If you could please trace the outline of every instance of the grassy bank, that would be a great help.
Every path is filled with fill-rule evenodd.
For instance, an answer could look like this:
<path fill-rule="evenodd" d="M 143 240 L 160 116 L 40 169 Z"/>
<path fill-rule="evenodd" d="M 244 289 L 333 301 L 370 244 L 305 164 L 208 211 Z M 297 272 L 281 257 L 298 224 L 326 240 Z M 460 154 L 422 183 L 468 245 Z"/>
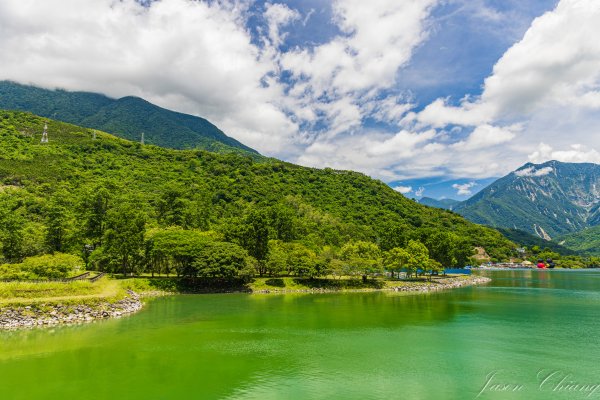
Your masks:
<path fill-rule="evenodd" d="M 350 277 L 336 278 L 328 277 L 315 279 L 291 277 L 258 277 L 247 280 L 189 280 L 174 278 L 152 278 L 148 277 L 120 279 L 103 278 L 96 282 L 80 281 L 66 283 L 58 282 L 35 283 L 31 282 L 0 282 L 0 308 L 15 306 L 62 304 L 79 304 L 92 305 L 101 302 L 112 302 L 120 300 L 127 296 L 127 291 L 131 290 L 137 293 L 153 295 L 164 293 L 213 293 L 236 292 L 261 293 L 327 291 L 357 291 L 405 289 L 418 291 L 422 289 L 433 288 L 462 280 L 469 280 L 468 276 L 433 277 L 431 282 L 424 278 L 413 280 L 370 279 L 364 282 L 359 278 Z"/>
<path fill-rule="evenodd" d="M 118 281 L 107 278 L 103 278 L 95 282 L 83 281 L 77 281 L 65 283 L 59 282 L 43 282 L 39 283 L 26 281 L 4 282 L 0 283 L 0 308 L 12 306 L 22 306 L 42 304 L 84 304 L 89 305 L 104 301 L 118 301 L 126 296 L 126 286 L 122 284 Z"/>
<path fill-rule="evenodd" d="M 313 279 L 289 277 L 273 278 L 254 278 L 248 285 L 251 292 L 283 292 L 306 291 L 347 291 L 389 290 L 397 288 L 408 288 L 415 289 L 433 287 L 449 283 L 453 281 L 470 279 L 467 275 L 455 275 L 455 276 L 435 277 L 430 281 L 426 278 L 422 278 L 407 280 L 375 279 L 368 279 L 365 283 L 359 278 L 350 277 L 334 278 L 317 278 Z"/>

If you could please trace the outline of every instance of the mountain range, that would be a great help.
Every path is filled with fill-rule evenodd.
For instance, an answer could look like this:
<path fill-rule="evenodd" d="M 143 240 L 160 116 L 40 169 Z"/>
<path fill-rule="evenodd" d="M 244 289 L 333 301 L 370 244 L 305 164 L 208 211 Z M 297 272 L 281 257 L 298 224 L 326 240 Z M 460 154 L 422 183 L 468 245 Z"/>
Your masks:
<path fill-rule="evenodd" d="M 566 163 L 555 161 L 539 164 L 528 163 L 496 181 L 466 201 L 461 202 L 449 199 L 438 200 L 425 197 L 419 200 L 421 204 L 454 211 L 477 223 L 495 227 L 509 239 L 523 245 L 545 247 L 562 254 L 579 253 L 600 255 L 600 165 L 589 163 Z"/>
<path fill-rule="evenodd" d="M 556 161 L 551 161 L 541 164 L 528 163 L 495 182 L 471 198 L 455 206 L 454 211 L 477 223 L 498 227 L 518 229 L 531 233 L 548 240 L 600 224 L 600 165 L 588 163 L 564 163 Z"/>
<path fill-rule="evenodd" d="M 206 119 L 161 108 L 141 98 L 129 96 L 118 99 L 113 99 L 101 94 L 85 92 L 71 92 L 63 90 L 51 90 L 16 83 L 9 81 L 0 81 L 0 109 L 14 110 L 30 112 L 37 115 L 107 132 L 132 141 L 140 141 L 143 132 L 145 143 L 176 149 L 200 149 L 223 153 L 242 153 L 254 156 L 260 156 L 256 151 L 227 135 Z"/>
<path fill-rule="evenodd" d="M 447 198 L 443 199 L 436 199 L 429 197 L 422 197 L 417 201 L 421 204 L 428 206 L 442 209 L 453 210 L 454 207 L 460 203 L 461 201 Z"/>

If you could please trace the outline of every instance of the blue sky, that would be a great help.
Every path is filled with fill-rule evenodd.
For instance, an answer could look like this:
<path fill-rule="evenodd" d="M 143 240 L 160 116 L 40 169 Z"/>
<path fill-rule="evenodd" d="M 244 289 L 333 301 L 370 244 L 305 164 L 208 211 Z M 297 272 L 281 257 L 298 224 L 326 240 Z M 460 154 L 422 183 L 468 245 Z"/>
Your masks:
<path fill-rule="evenodd" d="M 285 1 L 223 0 L 164 0 L 160 1 L 112 0 L 51 0 L 39 3 L 3 0 L 0 6 L 0 78 L 47 87 L 99 92 L 115 97 L 137 95 L 164 107 L 206 117 L 231 136 L 267 155 L 307 166 L 357 170 L 381 180 L 410 197 L 427 196 L 463 199 L 525 163 L 556 159 L 567 162 L 600 162 L 600 3 L 596 0 L 300 0 Z"/>

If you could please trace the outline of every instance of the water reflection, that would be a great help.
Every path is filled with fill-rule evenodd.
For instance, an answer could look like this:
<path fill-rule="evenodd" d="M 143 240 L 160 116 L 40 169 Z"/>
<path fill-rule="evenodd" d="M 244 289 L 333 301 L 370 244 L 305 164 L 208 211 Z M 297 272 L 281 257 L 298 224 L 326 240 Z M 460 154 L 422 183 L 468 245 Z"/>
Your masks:
<path fill-rule="evenodd" d="M 519 379 L 529 385 L 522 399 L 548 398 L 548 393 L 540 393 L 535 387 L 535 373 L 541 368 L 560 368 L 575 372 L 580 379 L 599 377 L 597 362 L 600 352 L 600 275 L 595 271 L 556 271 L 485 271 L 495 280 L 489 285 L 428 294 L 372 293 L 277 295 L 210 295 L 165 297 L 155 300 L 139 314 L 129 318 L 82 326 L 42 330 L 0 333 L 0 382 L 6 399 L 60 398 L 65 399 L 187 399 L 256 398 L 260 399 L 447 398 L 474 398 L 488 372 L 497 369 L 507 371 L 506 379 Z"/>

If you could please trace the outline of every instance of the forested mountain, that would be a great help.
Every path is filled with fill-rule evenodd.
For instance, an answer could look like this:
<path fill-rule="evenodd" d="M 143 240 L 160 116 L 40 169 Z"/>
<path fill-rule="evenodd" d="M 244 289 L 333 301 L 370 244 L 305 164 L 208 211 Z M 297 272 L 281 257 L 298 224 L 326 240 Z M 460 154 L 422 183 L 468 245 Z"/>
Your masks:
<path fill-rule="evenodd" d="M 600 256 L 600 225 L 597 226 L 586 228 L 578 232 L 568 234 L 557 239 L 562 245 L 587 255 Z"/>
<path fill-rule="evenodd" d="M 137 97 L 126 97 L 115 100 L 100 94 L 83 92 L 70 92 L 62 90 L 49 90 L 0 80 L 0 109 L 27 111 L 37 115 L 104 131 L 132 141 L 140 141 L 143 131 L 145 143 L 177 149 L 200 149 L 222 153 L 239 152 L 259 155 L 256 151 L 226 135 L 214 125 L 205 119 L 164 109 Z"/>
<path fill-rule="evenodd" d="M 529 248 L 537 247 L 541 249 L 545 249 L 567 256 L 572 256 L 580 254 L 580 251 L 576 248 L 571 246 L 567 247 L 563 245 L 561 240 L 548 241 L 539 237 L 539 236 L 516 229 L 512 228 L 497 228 L 505 237 L 521 246 Z"/>
<path fill-rule="evenodd" d="M 432 207 L 443 209 L 452 210 L 456 205 L 460 203 L 460 201 L 452 199 L 442 199 L 438 200 L 433 198 L 427 197 L 422 198 L 417 201 L 421 204 Z"/>
<path fill-rule="evenodd" d="M 456 206 L 454 210 L 474 222 L 499 227 L 519 229 L 549 240 L 556 237 L 600 224 L 600 165 L 585 163 L 563 163 L 556 161 L 551 161 L 538 165 L 529 163 L 492 184 L 468 200 Z"/>
<path fill-rule="evenodd" d="M 283 246 L 299 259 L 310 253 L 331 261 L 342 246 L 350 242 L 365 241 L 384 251 L 418 240 L 428 246 L 430 255 L 446 265 L 461 262 L 449 249 L 456 244 L 469 251 L 475 246 L 483 246 L 493 258 L 502 259 L 511 255 L 515 246 L 497 231 L 474 224 L 451 212 L 426 207 L 406 198 L 381 182 L 355 172 L 307 168 L 271 159 L 254 160 L 251 156 L 236 154 L 219 154 L 198 150 L 173 150 L 117 138 L 109 134 L 51 120 L 48 124 L 49 144 L 39 143 L 45 119 L 27 113 L 0 110 L 0 238 L 3 258 L 8 261 L 43 253 L 57 251 L 79 254 L 82 248 L 93 249 L 92 257 L 100 261 L 109 250 L 118 258 L 123 246 L 134 246 L 141 255 L 153 232 L 176 229 L 193 230 L 195 237 L 207 236 L 239 244 L 264 265 L 276 265 L 277 251 L 271 245 Z M 165 235 L 162 243 L 166 249 L 173 247 L 173 236 Z M 125 265 L 133 262 L 123 254 L 119 262 Z"/>

